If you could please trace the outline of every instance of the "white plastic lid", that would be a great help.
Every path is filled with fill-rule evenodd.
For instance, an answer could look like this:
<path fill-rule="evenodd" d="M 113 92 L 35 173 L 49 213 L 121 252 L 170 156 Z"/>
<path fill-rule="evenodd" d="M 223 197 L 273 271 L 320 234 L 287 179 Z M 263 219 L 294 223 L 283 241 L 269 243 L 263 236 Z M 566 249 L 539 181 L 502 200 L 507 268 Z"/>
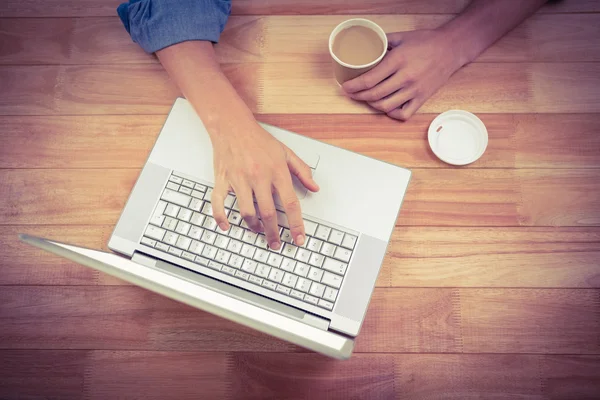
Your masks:
<path fill-rule="evenodd" d="M 445 162 L 454 165 L 464 165 L 472 163 L 481 157 L 485 151 L 488 143 L 488 133 L 486 128 L 482 121 L 476 116 L 469 112 L 461 110 L 451 110 L 441 114 L 433 120 L 428 131 L 428 139 L 430 147 L 436 156 Z"/>

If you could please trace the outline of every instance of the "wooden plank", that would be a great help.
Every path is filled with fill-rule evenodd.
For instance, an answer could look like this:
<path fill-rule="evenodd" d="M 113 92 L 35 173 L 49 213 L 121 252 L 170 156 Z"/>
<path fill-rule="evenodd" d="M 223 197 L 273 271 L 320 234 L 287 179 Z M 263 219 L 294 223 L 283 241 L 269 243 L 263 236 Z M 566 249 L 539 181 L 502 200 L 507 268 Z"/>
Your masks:
<path fill-rule="evenodd" d="M 573 400 L 586 398 L 591 399 L 597 397 L 600 392 L 600 367 L 600 358 L 596 356 L 543 356 L 540 365 L 542 384 L 542 392 L 545 398 L 552 399 L 571 399 Z"/>
<path fill-rule="evenodd" d="M 550 290 L 538 289 L 460 289 L 459 294 L 462 343 L 464 352 L 529 353 L 555 353 L 559 349 L 558 353 L 587 354 L 598 354 L 600 350 L 600 342 L 597 335 L 600 330 L 600 291 L 593 289 L 554 289 Z"/>
<path fill-rule="evenodd" d="M 600 326 L 600 292 L 596 289 L 409 289 L 375 289 L 367 316 L 357 342 L 356 352 L 478 353 L 599 354 L 600 346 L 597 337 Z M 0 346 L 5 349 L 117 349 L 140 350 L 246 351 L 266 352 L 305 351 L 287 343 L 135 287 L 117 286 L 51 286 L 4 286 L 0 292 L 1 307 Z"/>
<path fill-rule="evenodd" d="M 594 194 L 600 191 L 596 170 L 538 170 L 419 169 L 415 169 L 397 224 L 401 225 L 458 226 L 594 226 L 600 225 L 600 207 Z M 111 169 L 107 170 L 91 169 L 52 169 L 20 170 L 0 170 L 0 192 L 4 193 L 0 201 L 0 224 L 11 225 L 40 225 L 56 224 L 111 225 L 115 224 L 139 173 L 137 169 Z"/>
<path fill-rule="evenodd" d="M 18 18 L 0 19 L 0 40 L 6 44 L 0 49 L 0 64 L 6 65 L 27 64 L 95 64 L 158 63 L 157 58 L 147 54 L 131 40 L 119 19 L 112 17 L 92 18 Z M 307 16 L 234 16 L 230 18 L 216 48 L 217 55 L 221 63 L 264 62 L 304 63 L 308 59 L 314 62 L 330 62 L 329 54 L 323 45 L 333 28 L 351 15 L 331 16 Z M 475 62 L 583 62 L 600 61 L 600 46 L 596 39 L 600 34 L 600 14 L 550 15 L 541 14 L 531 18 L 511 32 L 480 56 Z M 454 15 L 368 15 L 364 16 L 377 23 L 387 32 L 392 32 L 436 28 L 451 19 Z"/>
<path fill-rule="evenodd" d="M 232 15 L 294 14 L 312 15 L 321 14 L 418 14 L 459 13 L 470 0 L 431 0 L 427 1 L 411 0 L 380 0 L 376 1 L 354 0 L 336 0 L 324 3 L 316 0 L 293 1 L 289 0 L 276 1 L 264 0 L 260 1 L 248 0 L 240 0 L 232 2 Z M 116 16 L 116 8 L 123 0 L 58 0 L 34 1 L 4 0 L 0 5 L 0 17 L 63 17 Z M 539 12 L 544 13 L 595 12 L 600 11 L 600 6 L 593 0 L 570 0 L 568 1 L 555 1 L 543 7 Z"/>
<path fill-rule="evenodd" d="M 118 65 L 88 66 L 0 66 L 0 78 L 7 84 L 0 102 L 0 115 L 29 115 L 124 114 L 166 114 L 179 93 L 159 64 L 135 64 L 125 69 Z M 455 74 L 446 85 L 421 108 L 420 113 L 438 113 L 453 108 L 466 109 L 476 113 L 555 113 L 564 112 L 589 113 L 600 112 L 600 98 L 597 94 L 600 83 L 600 63 L 477 63 L 469 65 Z M 253 111 L 258 113 L 285 114 L 312 113 L 321 114 L 344 113 L 374 113 L 366 104 L 350 100 L 333 81 L 330 63 L 224 64 L 224 71 Z"/>
<path fill-rule="evenodd" d="M 0 137 L 0 168 L 138 168 L 142 166 L 166 118 L 162 116 L 112 116 L 0 116 L 3 133 Z M 472 166 L 480 168 L 600 168 L 600 137 L 597 133 L 598 114 L 480 114 L 481 118 L 487 128 L 490 140 L 484 156 Z M 409 168 L 447 168 L 448 166 L 432 154 L 425 133 L 435 114 L 418 114 L 403 124 L 382 115 L 267 114 L 257 116 L 258 120 L 377 159 Z"/>

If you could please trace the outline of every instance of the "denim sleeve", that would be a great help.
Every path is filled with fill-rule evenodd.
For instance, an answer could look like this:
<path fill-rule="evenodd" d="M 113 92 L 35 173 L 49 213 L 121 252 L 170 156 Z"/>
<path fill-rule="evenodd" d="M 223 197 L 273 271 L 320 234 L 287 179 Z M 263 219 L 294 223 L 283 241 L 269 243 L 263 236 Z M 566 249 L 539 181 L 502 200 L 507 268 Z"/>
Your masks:
<path fill-rule="evenodd" d="M 134 42 L 138 43 L 146 52 L 151 53 L 177 43 L 189 40 L 205 40 L 217 43 L 231 11 L 231 0 L 130 0 L 126 3 L 120 4 L 117 10 L 119 16 L 126 29 Z"/>

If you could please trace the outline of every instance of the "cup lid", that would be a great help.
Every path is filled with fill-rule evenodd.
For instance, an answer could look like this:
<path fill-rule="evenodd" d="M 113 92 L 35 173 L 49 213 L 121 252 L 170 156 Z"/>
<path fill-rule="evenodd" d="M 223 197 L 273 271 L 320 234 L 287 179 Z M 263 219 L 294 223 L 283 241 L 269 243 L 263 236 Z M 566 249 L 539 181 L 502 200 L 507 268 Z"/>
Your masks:
<path fill-rule="evenodd" d="M 443 161 L 449 164 L 456 165 L 464 165 L 472 163 L 481 157 L 487 148 L 488 140 L 488 133 L 486 128 L 482 121 L 476 116 L 469 112 L 461 110 L 451 110 L 441 114 L 434 119 L 431 124 L 428 131 L 428 142 L 434 154 Z"/>

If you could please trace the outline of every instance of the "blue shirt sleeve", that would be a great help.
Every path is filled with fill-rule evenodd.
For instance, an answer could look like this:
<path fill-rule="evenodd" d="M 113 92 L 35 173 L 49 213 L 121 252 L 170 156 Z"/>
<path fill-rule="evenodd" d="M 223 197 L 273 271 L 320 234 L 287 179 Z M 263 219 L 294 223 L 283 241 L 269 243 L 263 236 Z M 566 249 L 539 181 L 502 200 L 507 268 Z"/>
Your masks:
<path fill-rule="evenodd" d="M 130 0 L 126 3 L 120 4 L 116 11 L 133 41 L 137 43 L 149 54 L 174 44 L 189 40 L 201 40 L 217 42 L 225 26 L 231 10 L 231 0 Z"/>

